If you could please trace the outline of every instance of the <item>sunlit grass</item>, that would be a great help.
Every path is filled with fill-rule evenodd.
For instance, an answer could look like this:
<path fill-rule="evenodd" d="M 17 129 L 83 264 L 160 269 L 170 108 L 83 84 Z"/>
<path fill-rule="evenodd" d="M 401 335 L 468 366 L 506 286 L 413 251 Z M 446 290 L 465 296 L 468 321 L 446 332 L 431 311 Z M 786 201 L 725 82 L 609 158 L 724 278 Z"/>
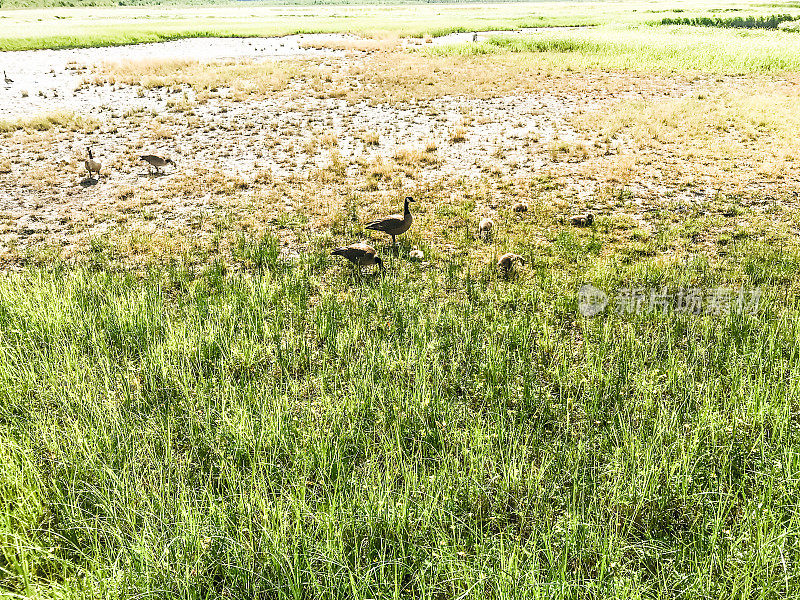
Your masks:
<path fill-rule="evenodd" d="M 162 41 L 180 38 L 219 36 L 225 37 L 276 36 L 307 32 L 347 32 L 379 38 L 387 34 L 418 37 L 456 32 L 503 30 L 531 27 L 602 25 L 635 25 L 670 16 L 713 16 L 717 5 L 710 2 L 676 0 L 670 7 L 658 8 L 649 3 L 633 2 L 529 2 L 492 4 L 416 4 L 396 5 L 362 4 L 358 5 L 336 4 L 277 6 L 249 2 L 245 5 L 201 6 L 113 7 L 0 10 L 0 50 L 13 50 L 102 46 Z M 775 6 L 752 1 L 726 5 L 754 17 L 772 15 L 776 10 Z M 800 14 L 800 7 L 780 5 L 780 13 Z"/>
<path fill-rule="evenodd" d="M 56 128 L 66 128 L 75 131 L 91 132 L 99 126 L 99 121 L 91 117 L 82 116 L 70 111 L 48 113 L 32 117 L 13 120 L 0 120 L 0 132 L 7 133 L 21 130 L 46 131 Z"/>
<path fill-rule="evenodd" d="M 478 44 L 463 44 L 427 49 L 429 53 L 435 55 L 478 55 L 505 52 L 534 54 L 536 61 L 544 67 L 557 67 L 574 70 L 594 69 L 696 71 L 737 74 L 750 73 L 763 73 L 800 70 L 800 37 L 794 32 L 774 31 L 726 30 L 681 26 L 670 27 L 602 28 L 565 32 L 543 32 L 531 37 L 507 36 L 495 37 Z"/>
<path fill-rule="evenodd" d="M 285 24 L 229 23 L 228 35 L 298 26 L 283 13 L 304 13 L 304 25 L 359 30 L 406 15 L 369 40 L 340 48 L 379 50 L 357 61 L 204 64 L 190 59 L 103 64 L 87 72 L 85 85 L 120 84 L 176 90 L 155 122 L 146 103 L 121 109 L 102 139 L 107 180 L 82 190 L 70 180 L 80 169 L 93 118 L 60 112 L 1 124 L 0 170 L 9 180 L 2 242 L 17 235 L 15 207 L 54 226 L 51 211 L 66 203 L 108 228 L 92 236 L 79 230 L 81 215 L 61 213 L 70 227 L 2 255 L 19 270 L 0 272 L 0 596 L 40 598 L 466 598 L 790 598 L 799 594 L 800 529 L 797 407 L 800 397 L 800 261 L 796 166 L 800 120 L 791 71 L 797 69 L 798 34 L 646 27 L 632 23 L 684 5 L 643 5 L 603 28 L 502 38 L 423 52 L 392 51 L 398 30 L 417 35 L 443 29 L 531 23 L 531 5 L 418 7 L 421 17 L 394 7 L 344 7 L 335 24 L 329 8 L 280 7 L 265 12 Z M 249 112 L 212 118 L 205 160 L 187 148 L 175 170 L 160 179 L 138 176 L 138 155 L 162 139 L 180 145 L 186 113 L 210 97 L 221 110 L 246 97 L 260 112 L 258 144 L 237 146 L 235 157 L 272 152 L 278 138 L 291 140 L 293 154 L 324 157 L 286 178 L 266 160 L 251 170 L 207 165 L 248 127 Z M 625 290 L 760 289 L 760 308 L 746 315 L 617 314 L 613 305 L 595 320 L 580 317 L 575 292 L 587 282 L 617 297 Z M 412 142 L 375 123 L 334 123 L 329 110 L 313 106 L 314 123 L 268 127 L 293 97 L 381 103 L 452 117 Z M 496 139 L 479 132 L 489 97 L 604 97 L 553 122 L 567 135 L 541 142 L 512 111 Z M 395 253 L 371 237 L 387 263 L 386 273 L 361 273 L 329 254 L 334 246 L 370 236 L 363 222 L 394 210 L 406 192 L 416 195 L 415 222 Z M 129 23 L 107 38 L 86 29 L 100 14 L 145 15 L 144 11 L 97 13 L 60 39 L 44 29 L 14 44 L 123 43 L 140 26 Z M 464 159 L 448 152 L 487 142 L 495 147 L 477 178 L 436 172 Z M 608 5 L 550 3 L 545 23 L 612 18 Z M 519 150 L 542 160 L 546 166 L 520 176 L 491 170 L 504 153 Z M 526 265 L 504 276 L 494 265 L 505 250 L 522 254 Z M 214 11 L 200 10 L 166 35 L 183 36 Z M 491 241 L 474 236 L 477 219 L 490 214 L 497 226 Z M 571 227 L 568 215 L 591 208 L 598 213 L 592 227 Z M 186 11 L 149 8 L 155 28 Z M 673 94 L 639 93 L 641 85 L 668 80 Z M 445 96 L 473 102 L 468 112 L 435 101 Z M 158 217 L 192 214 L 180 225 L 149 224 Z M 768 73 L 735 79 L 700 73 Z M 412 245 L 424 250 L 424 262 L 409 260 Z M 365 150 L 353 156 L 354 137 Z"/>
<path fill-rule="evenodd" d="M 190 270 L 175 262 L 141 277 L 107 273 L 102 266 L 108 246 L 95 244 L 96 270 L 35 270 L 0 278 L 0 457 L 0 485 L 6 502 L 0 508 L 0 586 L 22 596 L 167 594 L 190 598 L 213 593 L 225 597 L 486 597 L 531 597 L 544 585 L 566 598 L 573 587 L 624 598 L 631 582 L 659 598 L 687 592 L 732 596 L 752 586 L 781 595 L 795 589 L 795 579 L 771 576 L 799 559 L 797 546 L 768 541 L 797 537 L 798 464 L 790 450 L 798 441 L 791 417 L 798 394 L 798 301 L 783 292 L 795 283 L 800 259 L 792 254 L 751 246 L 716 268 L 701 260 L 683 266 L 646 259 L 627 264 L 583 258 L 582 240 L 566 234 L 555 248 L 583 265 L 577 273 L 539 268 L 533 255 L 531 273 L 508 280 L 445 261 L 438 276 L 396 259 L 384 277 L 359 277 L 332 263 L 324 250 L 292 263 L 281 258 L 275 239 L 241 239 L 231 263 Z M 614 316 L 585 321 L 576 313 L 575 288 L 585 280 L 613 292 L 625 284 L 653 287 L 733 284 L 763 289 L 761 309 L 752 317 Z"/>

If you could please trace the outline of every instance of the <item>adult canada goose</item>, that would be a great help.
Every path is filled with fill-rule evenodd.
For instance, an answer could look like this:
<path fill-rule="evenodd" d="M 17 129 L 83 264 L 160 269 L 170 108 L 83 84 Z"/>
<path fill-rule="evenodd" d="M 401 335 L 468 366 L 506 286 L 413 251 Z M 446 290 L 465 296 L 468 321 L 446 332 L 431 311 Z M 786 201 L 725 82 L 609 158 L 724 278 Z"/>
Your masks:
<path fill-rule="evenodd" d="M 13 80 L 8 77 L 5 71 L 3 71 L 4 79 L 6 85 L 9 85 L 13 83 Z"/>
<path fill-rule="evenodd" d="M 474 32 L 472 37 L 472 41 L 475 42 L 479 41 L 478 40 L 478 33 L 476 32 Z"/>
<path fill-rule="evenodd" d="M 514 204 L 512 208 L 514 212 L 525 212 L 529 209 L 528 208 L 527 204 L 521 202 L 518 203 Z"/>
<path fill-rule="evenodd" d="M 479 224 L 479 235 L 485 238 L 491 235 L 493 228 L 494 224 L 491 218 L 482 218 Z"/>
<path fill-rule="evenodd" d="M 514 265 L 515 261 L 519 261 L 523 265 L 525 264 L 525 260 L 520 255 L 509 252 L 501 256 L 497 264 L 498 268 L 505 272 L 509 271 Z"/>
<path fill-rule="evenodd" d="M 371 246 L 363 242 L 359 242 L 347 246 L 335 248 L 330 254 L 335 255 L 342 256 L 359 267 L 378 265 L 380 269 L 384 269 L 383 261 L 377 254 L 376 250 Z"/>
<path fill-rule="evenodd" d="M 161 168 L 169 164 L 174 166 L 176 164 L 169 158 L 163 158 L 158 156 L 152 155 L 144 155 L 139 158 L 147 163 L 148 163 L 148 173 L 151 167 L 155 169 L 156 173 L 159 173 Z"/>
<path fill-rule="evenodd" d="M 415 200 L 409 196 L 405 198 L 404 214 L 394 214 L 384 218 L 371 222 L 366 225 L 366 229 L 374 230 L 384 232 L 392 237 L 392 246 L 396 245 L 396 236 L 400 235 L 406 232 L 411 226 L 413 219 L 409 209 L 409 203 Z"/>
<path fill-rule="evenodd" d="M 572 225 L 580 227 L 592 225 L 594 216 L 592 213 L 584 213 L 586 214 L 575 215 L 570 217 L 570 221 Z"/>
<path fill-rule="evenodd" d="M 98 178 L 102 167 L 101 163 L 93 159 L 93 154 L 91 148 L 87 147 L 88 157 L 85 161 L 85 168 L 87 169 L 90 179 L 93 173 L 97 173 Z"/>

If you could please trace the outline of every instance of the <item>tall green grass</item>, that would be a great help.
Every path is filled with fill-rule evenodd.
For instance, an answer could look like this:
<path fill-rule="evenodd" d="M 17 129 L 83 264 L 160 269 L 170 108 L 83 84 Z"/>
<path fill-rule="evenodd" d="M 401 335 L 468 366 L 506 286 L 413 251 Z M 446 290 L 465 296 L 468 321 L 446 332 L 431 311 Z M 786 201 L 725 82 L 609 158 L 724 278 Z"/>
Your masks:
<path fill-rule="evenodd" d="M 715 17 L 695 17 L 673 18 L 663 18 L 660 23 L 663 25 L 685 25 L 710 27 L 733 28 L 758 29 L 778 29 L 782 23 L 796 20 L 800 17 L 786 14 L 779 15 L 738 17 L 723 18 Z"/>
<path fill-rule="evenodd" d="M 800 70 L 800 37 L 795 32 L 735 30 L 676 26 L 668 28 L 602 28 L 565 32 L 544 32 L 531 36 L 498 36 L 477 44 L 460 44 L 427 49 L 429 53 L 436 55 L 477 55 L 507 52 L 529 54 L 544 66 L 556 69 L 613 69 L 643 71 L 697 71 L 734 74 L 765 73 Z"/>
<path fill-rule="evenodd" d="M 797 275 L 800 257 L 751 247 L 716 268 L 705 261 L 671 265 L 646 260 L 601 262 L 578 251 L 570 260 L 578 270 L 551 269 L 529 254 L 530 270 L 508 280 L 449 261 L 426 273 L 396 258 L 384 277 L 358 276 L 315 252 L 298 262 L 283 262 L 273 239 L 239 242 L 233 263 L 192 270 L 176 264 L 136 277 L 105 268 L 30 270 L 0 279 L 0 590 L 24 597 L 293 598 L 788 597 L 798 593 L 800 467 L 796 418 L 800 379 Z M 759 314 L 741 317 L 605 316 L 589 322 L 576 316 L 575 291 L 582 280 L 602 287 L 740 284 L 765 290 Z M 567 238 L 555 247 L 571 252 Z"/>

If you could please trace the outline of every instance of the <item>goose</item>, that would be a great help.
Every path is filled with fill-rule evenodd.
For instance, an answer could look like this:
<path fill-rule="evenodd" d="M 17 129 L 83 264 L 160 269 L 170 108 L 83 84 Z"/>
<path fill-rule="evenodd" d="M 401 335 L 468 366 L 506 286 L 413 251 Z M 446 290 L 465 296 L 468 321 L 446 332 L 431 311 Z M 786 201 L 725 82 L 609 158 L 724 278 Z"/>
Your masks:
<path fill-rule="evenodd" d="M 99 178 L 102 165 L 100 162 L 94 160 L 92 151 L 90 147 L 87 147 L 88 157 L 85 161 L 85 167 L 89 174 L 90 179 L 95 172 Z"/>
<path fill-rule="evenodd" d="M 396 236 L 400 235 L 406 232 L 411 226 L 413 219 L 409 209 L 409 203 L 414 201 L 413 197 L 409 196 L 405 198 L 404 214 L 394 214 L 384 218 L 376 220 L 367 224 L 366 229 L 374 230 L 384 232 L 392 237 L 392 246 L 396 245 Z"/>
<path fill-rule="evenodd" d="M 584 214 L 574 215 L 570 217 L 570 221 L 572 225 L 580 227 L 592 225 L 594 217 L 593 213 L 586 213 Z"/>
<path fill-rule="evenodd" d="M 515 212 L 525 212 L 528 210 L 528 206 L 524 202 L 520 202 L 513 205 L 512 210 Z"/>
<path fill-rule="evenodd" d="M 342 256 L 357 266 L 360 267 L 376 265 L 382 270 L 384 267 L 382 259 L 378 256 L 376 250 L 371 246 L 363 242 L 359 242 L 346 246 L 335 248 L 330 255 L 335 255 Z"/>
<path fill-rule="evenodd" d="M 6 85 L 9 85 L 13 83 L 13 80 L 8 77 L 5 71 L 3 71 L 4 79 Z"/>
<path fill-rule="evenodd" d="M 476 32 L 474 32 L 472 36 L 472 40 L 473 42 L 477 42 L 478 40 L 478 33 Z"/>
<path fill-rule="evenodd" d="M 169 158 L 163 158 L 158 156 L 152 155 L 144 155 L 139 158 L 147 163 L 148 163 L 148 172 L 150 172 L 150 168 L 153 167 L 157 173 L 161 172 L 160 169 L 168 164 L 173 165 L 174 167 L 175 163 Z"/>
<path fill-rule="evenodd" d="M 491 218 L 482 218 L 479 224 L 479 235 L 485 238 L 492 234 L 491 233 L 493 229 L 494 224 Z"/>
<path fill-rule="evenodd" d="M 501 270 L 506 272 L 510 270 L 514 265 L 515 261 L 519 261 L 522 265 L 526 264 L 524 258 L 517 254 L 511 253 L 510 252 L 501 256 L 498 261 L 497 265 Z"/>

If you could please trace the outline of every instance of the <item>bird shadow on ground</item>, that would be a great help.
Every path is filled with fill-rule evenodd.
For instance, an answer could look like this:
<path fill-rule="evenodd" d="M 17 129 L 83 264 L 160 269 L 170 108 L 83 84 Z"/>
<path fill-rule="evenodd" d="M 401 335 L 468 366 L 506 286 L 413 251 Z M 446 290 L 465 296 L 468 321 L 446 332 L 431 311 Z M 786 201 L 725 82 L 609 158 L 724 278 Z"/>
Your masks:
<path fill-rule="evenodd" d="M 87 177 L 80 182 L 80 185 L 85 188 L 87 188 L 95 185 L 100 182 L 99 181 L 99 180 L 91 177 Z"/>

